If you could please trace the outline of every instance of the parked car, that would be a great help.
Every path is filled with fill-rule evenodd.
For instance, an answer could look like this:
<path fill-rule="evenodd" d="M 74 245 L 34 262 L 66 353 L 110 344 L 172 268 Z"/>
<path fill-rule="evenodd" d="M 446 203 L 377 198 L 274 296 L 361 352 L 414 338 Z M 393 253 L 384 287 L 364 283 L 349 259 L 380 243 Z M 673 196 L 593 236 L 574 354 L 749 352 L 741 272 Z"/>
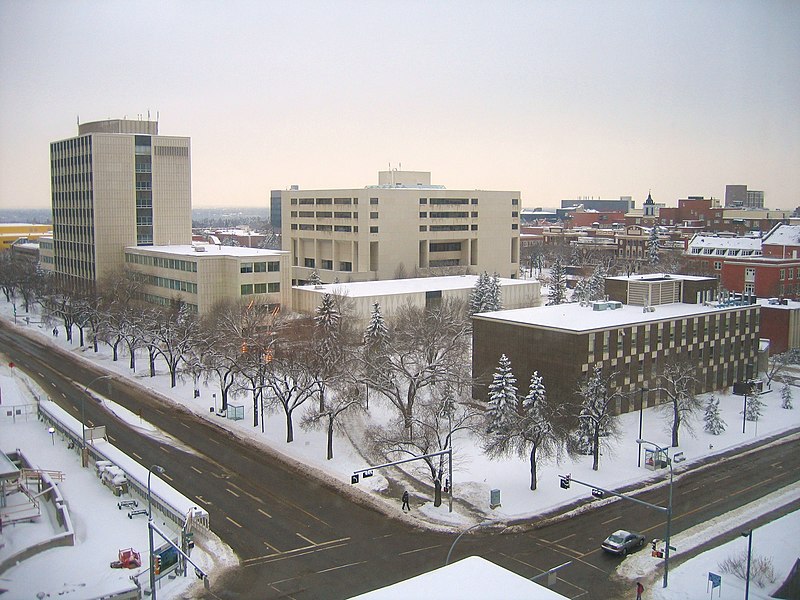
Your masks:
<path fill-rule="evenodd" d="M 601 545 L 602 549 L 608 552 L 619 555 L 625 555 L 629 552 L 642 547 L 645 541 L 645 537 L 639 533 L 622 530 L 618 530 L 605 539 Z"/>

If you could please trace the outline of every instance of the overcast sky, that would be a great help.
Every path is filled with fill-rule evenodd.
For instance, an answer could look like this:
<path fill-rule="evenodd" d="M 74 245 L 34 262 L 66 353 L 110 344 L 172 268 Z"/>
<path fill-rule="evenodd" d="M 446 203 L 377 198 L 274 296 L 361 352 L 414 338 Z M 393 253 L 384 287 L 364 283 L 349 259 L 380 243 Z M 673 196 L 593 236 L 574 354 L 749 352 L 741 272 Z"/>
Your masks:
<path fill-rule="evenodd" d="M 726 184 L 739 183 L 764 192 L 769 208 L 793 208 L 800 204 L 800 8 L 798 0 L 706 1 L 407 1 L 151 1 L 123 2 L 0 0 L 0 208 L 49 206 L 49 142 L 76 135 L 76 121 L 159 115 L 160 134 L 192 137 L 193 206 L 268 206 L 269 189 L 355 187 L 377 183 L 377 171 L 390 168 L 432 171 L 433 182 L 455 189 L 521 190 L 523 206 L 557 207 L 563 198 L 633 196 L 639 207 L 650 189 L 655 200 L 671 206 L 691 194 L 723 198 Z"/>

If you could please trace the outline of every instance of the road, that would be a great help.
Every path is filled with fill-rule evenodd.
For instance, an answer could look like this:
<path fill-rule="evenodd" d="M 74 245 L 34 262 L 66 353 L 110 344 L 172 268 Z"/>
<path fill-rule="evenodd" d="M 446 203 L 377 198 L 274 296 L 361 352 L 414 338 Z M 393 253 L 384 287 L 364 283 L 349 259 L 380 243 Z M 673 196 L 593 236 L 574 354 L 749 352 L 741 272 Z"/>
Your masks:
<path fill-rule="evenodd" d="M 122 376 L 96 382 L 92 388 L 161 428 L 177 441 L 172 443 L 139 434 L 91 400 L 84 400 L 83 387 L 104 372 L 73 355 L 19 333 L 12 325 L 0 321 L 0 346 L 8 357 L 27 372 L 61 405 L 80 419 L 83 403 L 88 424 L 105 426 L 114 444 L 145 466 L 159 464 L 167 468 L 166 477 L 174 487 L 209 510 L 213 531 L 241 557 L 242 566 L 214 580 L 206 598 L 347 598 L 442 566 L 456 534 L 419 530 L 400 518 L 379 512 L 349 488 L 349 482 L 331 483 L 302 472 L 207 420 L 174 406 Z M 527 578 L 570 560 L 554 589 L 570 598 L 593 599 L 623 598 L 629 590 L 611 576 L 621 559 L 601 553 L 598 545 L 611 530 L 634 525 L 649 538 L 664 537 L 664 514 L 630 502 L 616 501 L 566 519 L 537 519 L 503 531 L 476 532 L 461 539 L 453 553 L 452 561 L 476 553 Z M 796 437 L 747 455 L 718 462 L 712 468 L 688 472 L 674 482 L 673 534 L 796 482 L 800 476 L 800 455 Z M 643 500 L 664 506 L 668 490 L 663 487 L 638 495 Z"/>

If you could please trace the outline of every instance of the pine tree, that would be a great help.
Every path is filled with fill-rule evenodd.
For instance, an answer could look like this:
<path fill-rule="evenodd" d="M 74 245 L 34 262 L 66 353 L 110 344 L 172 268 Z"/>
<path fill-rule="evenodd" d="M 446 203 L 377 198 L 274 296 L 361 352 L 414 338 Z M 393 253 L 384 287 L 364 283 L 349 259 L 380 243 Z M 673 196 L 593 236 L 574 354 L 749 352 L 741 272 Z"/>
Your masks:
<path fill-rule="evenodd" d="M 589 279 L 589 300 L 601 300 L 605 295 L 605 279 L 607 274 L 605 269 L 602 265 L 598 265 L 593 272 Z"/>
<path fill-rule="evenodd" d="M 317 307 L 314 319 L 315 323 L 315 349 L 320 362 L 320 380 L 319 384 L 320 390 L 320 412 L 323 412 L 325 403 L 325 382 L 333 375 L 342 356 L 342 352 L 340 340 L 341 336 L 341 314 L 336 301 L 332 295 L 324 294 L 321 304 Z"/>
<path fill-rule="evenodd" d="M 365 330 L 363 337 L 363 341 L 365 346 L 372 348 L 385 346 L 389 337 L 389 332 L 380 309 L 379 303 L 375 301 L 371 314 L 370 321 Z"/>
<path fill-rule="evenodd" d="M 762 415 L 762 411 L 764 404 L 759 394 L 755 393 L 747 396 L 747 401 L 745 407 L 745 419 L 748 421 L 757 421 Z"/>
<path fill-rule="evenodd" d="M 469 302 L 469 313 L 472 315 L 484 311 L 486 288 L 486 280 L 488 276 L 485 272 L 480 274 L 470 295 Z"/>
<path fill-rule="evenodd" d="M 726 430 L 726 424 L 722 419 L 719 412 L 719 400 L 712 395 L 708 400 L 705 407 L 704 423 L 704 430 L 713 435 L 718 435 L 722 433 Z"/>
<path fill-rule="evenodd" d="M 516 380 L 512 372 L 510 360 L 503 354 L 500 359 L 492 381 L 489 387 L 487 416 L 489 423 L 488 432 L 493 432 L 497 431 L 502 432 L 508 429 L 513 423 L 514 419 L 513 415 L 516 409 L 517 393 Z"/>
<path fill-rule="evenodd" d="M 791 389 L 788 384 L 784 384 L 784 385 L 781 391 L 781 396 L 782 402 L 781 407 L 785 409 L 793 409 L 792 400 L 792 394 Z"/>
<path fill-rule="evenodd" d="M 548 284 L 549 288 L 548 300 L 547 305 L 559 305 L 567 302 L 566 293 L 567 288 L 566 281 L 566 271 L 560 257 L 557 256 L 551 268 L 551 273 Z"/>
<path fill-rule="evenodd" d="M 487 311 L 497 311 L 502 310 L 502 297 L 499 273 L 495 272 L 490 279 L 487 276 Z"/>
<path fill-rule="evenodd" d="M 321 285 L 322 283 L 319 273 L 316 270 L 312 271 L 312 272 L 309 277 L 308 284 L 311 285 Z"/>
<path fill-rule="evenodd" d="M 590 282 L 588 278 L 584 278 L 579 281 L 575 286 L 573 293 L 573 299 L 583 304 L 589 302 L 591 297 Z"/>
<path fill-rule="evenodd" d="M 654 224 L 651 229 L 650 236 L 647 243 L 649 260 L 650 264 L 654 265 L 658 264 L 659 260 L 659 255 L 658 248 L 659 250 L 658 235 L 658 227 Z"/>

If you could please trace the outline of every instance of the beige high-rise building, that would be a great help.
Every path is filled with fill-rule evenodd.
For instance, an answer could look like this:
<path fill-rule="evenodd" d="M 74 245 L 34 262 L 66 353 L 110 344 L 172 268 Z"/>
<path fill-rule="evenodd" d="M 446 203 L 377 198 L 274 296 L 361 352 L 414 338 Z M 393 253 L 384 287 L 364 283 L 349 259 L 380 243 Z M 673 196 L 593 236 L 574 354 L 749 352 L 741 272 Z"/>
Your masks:
<path fill-rule="evenodd" d="M 291 253 L 293 281 L 301 283 L 307 281 L 315 270 L 324 283 L 394 279 L 400 275 L 417 276 L 463 273 L 497 272 L 501 277 L 516 277 L 519 269 L 519 235 L 520 193 L 515 191 L 449 190 L 440 185 L 432 185 L 430 172 L 392 170 L 379 172 L 379 184 L 361 188 L 317 190 L 289 190 L 281 192 L 283 248 Z"/>
<path fill-rule="evenodd" d="M 98 282 L 108 275 L 121 272 L 125 264 L 124 248 L 134 246 L 189 244 L 191 240 L 191 167 L 190 138 L 158 135 L 158 121 L 115 119 L 81 124 L 76 137 L 54 142 L 50 146 L 53 229 L 53 262 L 49 267 L 59 276 L 77 282 Z"/>

